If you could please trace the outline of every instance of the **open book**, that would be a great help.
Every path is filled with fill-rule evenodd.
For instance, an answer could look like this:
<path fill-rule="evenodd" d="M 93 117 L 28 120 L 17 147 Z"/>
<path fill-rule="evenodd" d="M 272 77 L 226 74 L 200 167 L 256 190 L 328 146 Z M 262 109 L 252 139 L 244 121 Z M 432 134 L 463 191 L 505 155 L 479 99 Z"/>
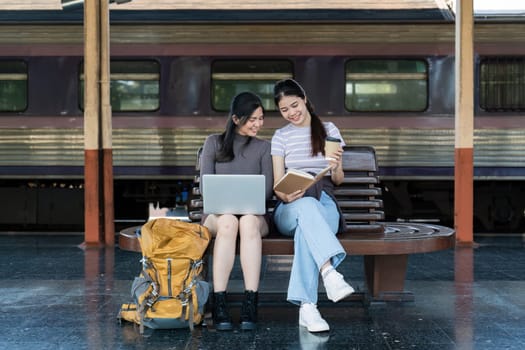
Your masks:
<path fill-rule="evenodd" d="M 288 194 L 294 192 L 298 190 L 306 190 L 317 182 L 331 170 L 331 166 L 328 166 L 316 175 L 315 176 L 309 173 L 300 170 L 294 169 L 289 169 L 285 175 L 274 185 L 274 190 Z"/>

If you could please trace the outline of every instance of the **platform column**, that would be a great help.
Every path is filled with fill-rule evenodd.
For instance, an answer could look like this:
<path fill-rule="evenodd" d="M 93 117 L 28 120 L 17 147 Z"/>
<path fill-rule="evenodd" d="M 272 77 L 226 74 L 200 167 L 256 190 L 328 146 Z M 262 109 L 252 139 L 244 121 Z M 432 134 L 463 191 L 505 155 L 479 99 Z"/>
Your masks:
<path fill-rule="evenodd" d="M 114 245 L 113 175 L 112 166 L 111 129 L 111 110 L 109 92 L 110 77 L 109 68 L 109 12 L 108 1 L 102 0 L 85 0 L 84 5 L 84 129 L 84 147 L 85 159 L 84 163 L 85 219 L 85 245 L 89 246 Z"/>
<path fill-rule="evenodd" d="M 473 0 L 456 1 L 455 48 L 455 153 L 454 196 L 455 200 L 454 207 L 454 215 L 457 240 L 461 243 L 469 244 L 473 243 L 473 104 L 474 78 L 473 43 Z"/>

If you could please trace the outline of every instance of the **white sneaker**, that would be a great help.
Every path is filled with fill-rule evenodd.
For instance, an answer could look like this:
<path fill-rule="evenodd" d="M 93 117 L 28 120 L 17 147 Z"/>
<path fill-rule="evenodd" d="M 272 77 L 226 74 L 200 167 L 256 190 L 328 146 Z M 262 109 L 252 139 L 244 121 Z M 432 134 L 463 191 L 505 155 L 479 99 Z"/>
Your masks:
<path fill-rule="evenodd" d="M 343 276 L 334 269 L 332 269 L 323 278 L 324 285 L 327 295 L 328 299 L 332 300 L 333 302 L 337 302 L 353 293 L 355 289 L 349 285 L 344 279 Z"/>
<path fill-rule="evenodd" d="M 299 312 L 299 325 L 307 328 L 311 332 L 323 332 L 329 330 L 329 326 L 327 322 L 322 318 L 318 310 L 316 305 L 311 303 L 305 303 L 301 305 Z"/>

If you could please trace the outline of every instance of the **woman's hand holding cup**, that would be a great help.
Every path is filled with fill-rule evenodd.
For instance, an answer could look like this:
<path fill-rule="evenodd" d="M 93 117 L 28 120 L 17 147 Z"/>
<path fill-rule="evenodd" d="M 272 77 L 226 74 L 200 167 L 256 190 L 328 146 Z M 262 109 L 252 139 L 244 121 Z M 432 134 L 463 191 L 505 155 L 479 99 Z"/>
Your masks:
<path fill-rule="evenodd" d="M 329 136 L 325 139 L 325 149 L 324 147 L 325 153 L 325 158 L 330 161 L 330 160 L 334 160 L 335 156 L 335 154 L 341 147 L 341 140 L 337 138 Z"/>

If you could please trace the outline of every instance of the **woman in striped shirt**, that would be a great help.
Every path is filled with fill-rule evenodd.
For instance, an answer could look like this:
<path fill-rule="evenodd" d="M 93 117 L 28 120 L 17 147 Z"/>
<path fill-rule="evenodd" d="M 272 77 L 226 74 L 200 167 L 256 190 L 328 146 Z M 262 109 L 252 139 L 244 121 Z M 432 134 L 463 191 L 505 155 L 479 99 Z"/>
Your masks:
<path fill-rule="evenodd" d="M 331 122 L 322 122 L 315 112 L 303 89 L 295 80 L 287 79 L 276 83 L 274 90 L 275 102 L 282 116 L 289 123 L 276 131 L 272 138 L 271 149 L 274 179 L 274 184 L 284 175 L 287 169 L 293 168 L 317 174 L 329 164 L 332 168 L 330 175 L 326 176 L 313 187 L 306 191 L 298 191 L 288 194 L 274 191 L 280 201 L 274 210 L 274 222 L 281 234 L 294 237 L 294 255 L 288 289 L 287 300 L 300 306 L 299 317 L 299 325 L 305 327 L 311 332 L 329 331 L 329 326 L 317 309 L 317 297 L 319 274 L 321 274 L 328 299 L 336 302 L 350 295 L 354 290 L 335 269 L 347 255 L 336 236 L 339 231 L 344 229 L 344 220 L 333 194 L 333 187 L 340 184 L 344 178 L 342 163 L 343 141 L 337 151 L 326 158 L 324 152 L 325 139 L 329 136 L 342 140 L 339 129 Z"/>

